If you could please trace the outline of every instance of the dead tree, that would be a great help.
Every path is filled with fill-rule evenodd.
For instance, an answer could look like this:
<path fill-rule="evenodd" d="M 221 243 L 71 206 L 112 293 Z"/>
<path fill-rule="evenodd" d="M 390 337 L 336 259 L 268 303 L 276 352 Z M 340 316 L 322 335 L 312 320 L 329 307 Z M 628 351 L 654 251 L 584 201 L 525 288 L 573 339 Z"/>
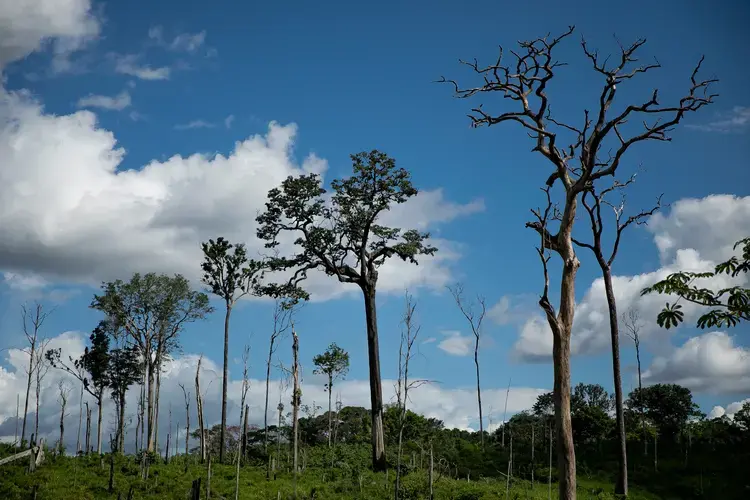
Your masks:
<path fill-rule="evenodd" d="M 61 410 L 60 415 L 60 436 L 58 444 L 58 451 L 59 455 L 63 455 L 64 451 L 64 424 L 65 412 L 68 400 L 71 390 L 63 380 L 59 380 L 58 383 L 58 402 L 60 405 Z"/>
<path fill-rule="evenodd" d="M 203 356 L 201 355 L 198 360 L 195 379 L 195 384 L 196 402 L 199 431 L 200 462 L 204 463 L 206 456 L 206 440 L 204 423 L 202 397 L 200 390 L 200 372 Z"/>
<path fill-rule="evenodd" d="M 39 411 L 41 395 L 42 385 L 43 380 L 46 376 L 49 370 L 50 366 L 49 362 L 45 359 L 45 351 L 49 342 L 48 338 L 43 340 L 37 340 L 37 348 L 34 354 L 36 358 L 34 362 L 35 382 L 35 423 L 34 434 L 38 437 L 39 419 Z"/>
<path fill-rule="evenodd" d="M 278 346 L 278 342 L 283 335 L 289 330 L 293 313 L 293 303 L 278 299 L 275 301 L 273 321 L 273 330 L 270 337 L 268 356 L 266 362 L 265 406 L 264 407 L 264 451 L 268 454 L 268 443 L 269 439 L 268 426 L 269 392 L 271 374 L 272 358 Z"/>
<path fill-rule="evenodd" d="M 292 378 L 293 384 L 292 409 L 292 424 L 293 446 L 293 460 L 294 482 L 294 497 L 297 498 L 298 455 L 299 439 L 299 412 L 301 401 L 301 392 L 299 378 L 299 363 L 298 359 L 299 345 L 298 337 L 292 324 L 292 330 L 293 344 L 292 348 L 293 352 Z"/>
<path fill-rule="evenodd" d="M 509 397 L 510 387 L 511 389 L 512 378 L 509 378 L 508 386 L 506 392 L 506 397 L 504 406 L 503 421 L 502 431 L 501 438 L 501 445 L 504 449 L 505 445 L 505 431 L 507 423 L 507 409 Z"/>
<path fill-rule="evenodd" d="M 91 430 L 91 413 L 92 411 L 89 406 L 88 401 L 85 402 L 86 408 L 86 420 L 85 443 L 85 454 L 89 454 L 91 450 L 90 442 Z"/>
<path fill-rule="evenodd" d="M 51 312 L 45 312 L 42 305 L 37 302 L 34 306 L 33 310 L 29 310 L 25 305 L 22 305 L 22 321 L 23 331 L 29 345 L 24 351 L 29 357 L 29 364 L 26 371 L 27 375 L 27 383 L 20 443 L 22 447 L 25 442 L 27 418 L 30 393 L 32 384 L 32 380 L 35 370 L 35 363 L 38 357 L 36 352 L 45 350 L 38 348 L 39 336 L 39 330 Z"/>
<path fill-rule="evenodd" d="M 627 495 L 628 488 L 627 471 L 627 447 L 620 362 L 619 331 L 617 308 L 612 279 L 612 265 L 617 254 L 623 233 L 628 226 L 645 224 L 648 218 L 658 211 L 661 205 L 661 198 L 657 199 L 655 206 L 649 210 L 624 218 L 625 200 L 623 193 L 619 204 L 613 204 L 606 198 L 610 194 L 622 190 L 634 182 L 635 174 L 628 181 L 621 183 L 615 180 L 612 185 L 598 192 L 593 185 L 583 193 L 581 201 L 588 215 L 591 228 L 592 238 L 590 243 L 572 239 L 577 246 L 591 250 L 601 270 L 604 283 L 608 307 L 615 396 L 616 427 L 618 438 L 618 471 L 615 492 L 621 495 Z M 614 242 L 606 257 L 602 241 L 604 226 L 602 211 L 603 204 L 614 212 Z"/>
<path fill-rule="evenodd" d="M 240 425 L 242 425 L 244 417 L 245 427 L 243 428 L 243 442 L 246 442 L 246 436 L 247 430 L 246 426 L 247 422 L 245 401 L 249 388 L 248 363 L 250 352 L 250 348 L 246 345 L 243 351 L 243 379 L 241 388 Z M 244 450 L 238 448 L 236 460 L 235 496 L 235 500 L 239 500 L 239 486 L 240 464 L 243 457 Z"/>
<path fill-rule="evenodd" d="M 416 304 L 407 290 L 405 296 L 405 308 L 402 321 L 402 327 L 399 351 L 399 378 L 397 384 L 397 403 L 399 411 L 399 424 L 398 445 L 397 464 L 394 499 L 398 500 L 400 496 L 401 465 L 403 445 L 403 435 L 406 424 L 407 414 L 407 404 L 410 390 L 415 389 L 429 381 L 419 379 L 409 380 L 409 364 L 414 355 L 413 346 L 419 334 L 421 327 L 415 323 Z"/>
<path fill-rule="evenodd" d="M 459 309 L 469 324 L 472 332 L 475 338 L 474 347 L 474 359 L 476 374 L 476 383 L 481 445 L 484 450 L 484 432 L 480 380 L 480 375 L 479 352 L 482 324 L 486 313 L 486 303 L 484 297 L 477 296 L 478 311 L 475 311 L 474 304 L 466 304 L 463 293 L 463 284 L 457 283 L 452 287 L 448 287 Z"/>
<path fill-rule="evenodd" d="M 190 392 L 186 390 L 184 384 L 180 383 L 179 385 L 183 392 L 185 403 L 186 414 L 185 445 L 185 454 L 186 460 L 189 455 L 189 446 L 190 424 Z"/>
<path fill-rule="evenodd" d="M 668 133 L 690 112 L 694 112 L 714 101 L 715 94 L 708 92 L 715 79 L 701 80 L 697 78 L 703 57 L 692 71 L 688 93 L 674 105 L 660 106 L 657 89 L 640 104 L 631 104 L 618 111 L 611 109 L 619 86 L 638 75 L 659 67 L 658 62 L 637 67 L 635 53 L 646 42 L 642 38 L 629 46 L 620 46 L 620 57 L 608 66 L 609 58 L 602 60 L 597 51 L 590 50 L 584 39 L 581 44 L 596 73 L 604 79 L 597 107 L 592 114 L 584 109 L 582 125 L 574 125 L 552 118 L 547 88 L 562 63 L 553 59 L 554 48 L 574 31 L 572 25 L 565 33 L 553 38 L 545 37 L 519 43 L 520 51 L 511 51 L 513 61 L 505 65 L 502 48 L 496 62 L 481 68 L 476 60 L 464 63 L 483 79 L 479 86 L 462 89 L 455 81 L 442 79 L 454 86 L 457 97 L 466 98 L 495 91 L 518 106 L 515 110 L 498 113 L 486 113 L 481 105 L 473 108 L 470 117 L 473 127 L 511 122 L 519 124 L 534 141 L 534 149 L 550 163 L 552 171 L 546 182 L 546 207 L 532 211 L 537 220 L 525 224 L 540 235 L 540 244 L 537 250 L 542 263 L 544 284 L 539 303 L 547 318 L 553 337 L 554 389 L 555 418 L 558 438 L 558 466 L 560 499 L 576 499 L 576 469 L 570 410 L 570 341 L 575 309 L 575 278 L 580 264 L 573 244 L 573 230 L 580 195 L 592 189 L 600 178 L 615 176 L 626 152 L 634 145 L 644 141 L 669 141 Z M 548 298 L 550 251 L 558 254 L 562 261 L 559 308 L 555 308 Z M 557 181 L 563 187 L 562 210 L 553 204 L 550 191 Z M 563 137 L 558 143 L 558 134 L 569 134 L 571 141 L 565 146 Z M 643 128 L 625 126 L 629 121 L 643 123 Z M 549 228 L 555 222 L 558 231 L 553 234 Z M 605 154 L 611 146 L 614 153 Z"/>
<path fill-rule="evenodd" d="M 628 336 L 633 340 L 636 352 L 638 383 L 639 392 L 642 391 L 642 377 L 640 351 L 640 330 L 642 326 L 640 318 L 639 310 L 630 308 L 623 316 L 623 322 L 627 330 Z M 646 423 L 643 405 L 639 405 L 639 410 L 641 421 L 644 444 L 644 456 L 648 455 L 648 444 Z"/>

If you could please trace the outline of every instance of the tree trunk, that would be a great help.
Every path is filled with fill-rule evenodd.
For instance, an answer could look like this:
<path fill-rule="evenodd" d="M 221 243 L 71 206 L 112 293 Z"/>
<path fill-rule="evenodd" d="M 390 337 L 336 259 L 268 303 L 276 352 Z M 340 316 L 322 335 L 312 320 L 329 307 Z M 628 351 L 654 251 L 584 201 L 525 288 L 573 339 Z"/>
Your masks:
<path fill-rule="evenodd" d="M 328 396 L 328 445 L 331 449 L 332 439 L 332 391 L 333 377 L 331 373 L 329 373 Z"/>
<path fill-rule="evenodd" d="M 226 306 L 226 311 L 224 325 L 224 341 L 223 364 L 222 387 L 221 420 L 219 454 L 219 462 L 224 464 L 225 446 L 226 423 L 227 415 L 227 395 L 228 373 L 228 360 L 229 328 L 232 305 L 228 300 Z"/>
<path fill-rule="evenodd" d="M 268 428 L 268 418 L 269 396 L 271 365 L 275 339 L 272 335 L 270 342 L 266 370 L 265 398 L 264 413 L 264 452 L 268 454 L 268 443 L 269 439 Z"/>
<path fill-rule="evenodd" d="M 248 425 L 248 421 L 249 405 L 245 405 L 244 410 L 243 431 L 241 443 L 242 443 L 241 450 L 241 459 L 244 460 L 247 455 L 247 441 Z"/>
<path fill-rule="evenodd" d="M 616 425 L 618 444 L 618 472 L 615 487 L 615 495 L 628 496 L 627 449 L 622 388 L 619 341 L 619 329 L 616 303 L 612 283 L 611 269 L 600 255 L 598 259 L 602 271 L 608 305 L 611 340 L 613 374 L 615 395 Z"/>
<path fill-rule="evenodd" d="M 301 394 L 299 384 L 299 376 L 298 353 L 299 348 L 298 337 L 292 329 L 293 341 L 293 365 L 292 369 L 293 383 L 292 431 L 293 435 L 293 479 L 294 497 L 297 497 L 298 454 L 299 436 L 299 428 L 298 417 L 301 400 Z"/>
<path fill-rule="evenodd" d="M 100 393 L 97 403 L 98 403 L 97 430 L 97 454 L 100 455 L 102 454 L 102 423 L 103 397 L 103 388 Z"/>
<path fill-rule="evenodd" d="M 146 358 L 147 383 L 148 381 L 146 400 L 146 418 L 147 420 L 146 425 L 147 443 L 146 450 L 149 452 L 153 452 L 155 447 L 154 436 L 154 413 L 153 409 L 154 405 L 154 363 L 151 359 L 150 353 L 147 353 Z"/>
<path fill-rule="evenodd" d="M 30 355 L 28 371 L 26 394 L 25 401 L 23 419 L 22 425 L 21 438 L 20 442 L 23 443 L 25 438 L 29 400 L 30 392 L 32 383 L 33 371 L 33 362 L 35 353 L 36 341 L 35 337 L 30 346 L 29 356 Z"/>
<path fill-rule="evenodd" d="M 79 399 L 79 419 L 77 435 L 76 454 L 78 454 L 81 450 L 81 435 L 82 425 L 83 407 L 83 403 L 84 385 L 81 381 L 81 387 Z"/>
<path fill-rule="evenodd" d="M 532 422 L 531 431 L 531 484 L 532 492 L 534 487 L 535 461 L 535 428 Z"/>
<path fill-rule="evenodd" d="M 475 340 L 474 355 L 474 360 L 476 371 L 476 382 L 479 417 L 480 437 L 482 450 L 484 450 L 484 437 L 483 422 L 482 403 L 481 399 L 480 376 L 480 368 L 478 355 L 479 349 L 479 336 L 476 336 Z"/>
<path fill-rule="evenodd" d="M 85 454 L 88 455 L 91 449 L 90 445 L 91 427 L 91 410 L 89 407 L 88 402 L 86 402 L 86 424 L 85 447 L 86 447 Z"/>
<path fill-rule="evenodd" d="M 18 447 L 19 443 L 18 438 L 18 427 L 20 411 L 19 412 L 20 404 L 20 394 L 17 394 L 17 402 L 16 415 L 15 424 L 14 443 L 14 447 Z"/>
<path fill-rule="evenodd" d="M 204 463 L 206 456 L 205 433 L 203 414 L 202 397 L 201 397 L 199 376 L 202 359 L 202 355 L 198 360 L 195 378 L 196 404 L 199 430 L 200 463 Z"/>
<path fill-rule="evenodd" d="M 642 379 L 641 370 L 640 347 L 640 341 L 636 336 L 635 345 L 637 362 L 638 380 L 638 385 L 639 391 L 642 395 Z M 644 444 L 644 457 L 648 456 L 648 444 L 646 423 L 645 418 L 643 405 L 641 404 L 639 408 L 641 417 L 642 429 Z"/>
<path fill-rule="evenodd" d="M 60 455 L 64 454 L 64 424 L 65 404 L 63 403 L 61 404 L 60 425 L 60 435 L 58 449 Z"/>
<path fill-rule="evenodd" d="M 556 317 L 550 313 L 552 308 L 545 310 L 553 335 L 554 397 L 555 421 L 558 443 L 557 447 L 559 500 L 576 500 L 576 465 L 570 408 L 571 388 L 570 375 L 570 361 L 571 349 L 570 342 L 575 310 L 575 279 L 580 263 L 574 251 L 572 240 L 572 231 L 577 203 L 575 195 L 568 194 L 557 239 L 558 251 L 563 261 L 560 295 L 560 308 Z"/>
<path fill-rule="evenodd" d="M 158 431 L 159 423 L 160 395 L 161 356 L 157 354 L 155 366 L 155 384 L 154 407 L 153 433 L 154 435 L 154 450 L 158 452 L 159 448 L 159 435 Z"/>
<path fill-rule="evenodd" d="M 125 412 L 125 405 L 126 403 L 125 398 L 126 394 L 125 391 L 121 391 L 119 395 L 119 408 L 118 429 L 117 433 L 118 437 L 117 451 L 121 454 L 124 454 L 124 446 L 125 438 L 124 440 L 125 428 L 124 422 Z"/>
<path fill-rule="evenodd" d="M 34 434 L 36 437 L 37 441 L 39 441 L 38 427 L 39 425 L 39 410 L 40 396 L 41 386 L 40 369 L 41 367 L 37 364 L 36 371 L 37 369 L 36 384 L 36 388 L 35 392 L 36 396 L 35 403 L 35 427 Z"/>
<path fill-rule="evenodd" d="M 383 402 L 379 355 L 379 347 L 376 308 L 376 291 L 374 286 L 363 286 L 367 328 L 370 390 L 371 396 L 372 442 L 372 464 L 374 472 L 384 472 L 387 468 L 385 451 L 383 419 Z"/>
<path fill-rule="evenodd" d="M 185 444 L 185 454 L 186 460 L 189 455 L 189 446 L 190 428 L 190 424 L 189 399 L 186 403 L 186 431 Z"/>

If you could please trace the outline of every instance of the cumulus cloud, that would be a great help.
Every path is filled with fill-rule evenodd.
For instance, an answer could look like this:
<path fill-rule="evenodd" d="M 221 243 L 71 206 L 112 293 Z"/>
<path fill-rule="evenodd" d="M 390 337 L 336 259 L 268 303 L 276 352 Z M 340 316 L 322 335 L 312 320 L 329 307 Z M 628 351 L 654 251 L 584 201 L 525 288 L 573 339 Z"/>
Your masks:
<path fill-rule="evenodd" d="M 734 402 L 730 404 L 725 408 L 721 406 L 714 406 L 707 416 L 708 419 L 718 418 L 726 415 L 730 420 L 733 420 L 734 416 L 742 407 L 746 403 L 750 403 L 750 398 L 738 402 Z"/>
<path fill-rule="evenodd" d="M 444 421 L 448 428 L 478 429 L 474 388 L 444 388 L 439 384 L 429 384 L 410 392 L 410 406 L 412 410 Z M 74 389 L 68 404 L 66 424 L 67 448 L 70 452 L 75 449 L 79 408 L 79 383 L 64 371 L 52 369 L 45 378 L 41 394 L 40 423 L 40 435 L 52 442 L 57 439 L 59 430 L 59 407 L 56 401 L 57 382 L 62 379 Z M 180 382 L 194 395 L 194 376 L 199 355 L 186 354 L 168 361 L 163 370 L 159 421 L 160 441 L 163 446 L 168 426 L 168 414 L 165 408 L 173 407 L 173 422 L 184 422 L 184 401 Z M 6 354 L 7 368 L 0 367 L 0 440 L 12 441 L 16 424 L 15 415 L 16 395 L 20 393 L 20 404 L 23 409 L 25 386 L 25 368 L 29 357 L 19 349 L 11 349 Z M 201 388 L 204 394 L 206 424 L 212 426 L 220 421 L 221 381 L 221 366 L 210 359 L 203 359 L 201 377 Z M 336 390 L 345 405 L 369 407 L 369 382 L 365 380 L 349 380 L 339 383 Z M 535 388 L 511 387 L 507 409 L 510 415 L 531 407 L 538 396 L 547 391 Z M 303 403 L 324 405 L 327 398 L 324 379 L 304 372 L 302 381 Z M 250 404 L 249 423 L 262 425 L 265 380 L 251 379 L 248 400 Z M 53 339 L 50 348 L 61 348 L 63 357 L 80 355 L 85 345 L 83 333 L 66 332 Z M 241 380 L 233 379 L 228 386 L 228 422 L 239 424 L 241 393 Z M 272 422 L 280 394 L 283 401 L 289 401 L 289 390 L 281 391 L 279 380 L 272 380 L 270 395 L 269 416 Z M 483 390 L 485 405 L 500 408 L 505 402 L 505 388 Z M 115 416 L 113 403 L 107 399 L 105 406 L 104 421 L 105 436 L 114 428 Z M 126 402 L 126 422 L 135 415 L 138 391 L 135 386 L 128 392 Z M 385 379 L 382 383 L 385 401 L 395 402 L 395 380 Z M 132 418 L 126 434 L 126 447 L 132 451 L 136 418 Z M 191 404 L 191 421 L 196 422 L 195 405 Z"/>
<path fill-rule="evenodd" d="M 197 280 L 201 242 L 221 234 L 233 241 L 246 241 L 253 256 L 264 248 L 257 239 L 255 218 L 247 216 L 263 209 L 267 192 L 289 175 L 326 171 L 328 162 L 310 154 L 299 164 L 292 155 L 297 126 L 271 123 L 265 135 L 255 135 L 237 143 L 230 155 L 210 155 L 175 156 L 163 162 L 153 161 L 139 170 L 117 171 L 125 153 L 112 133 L 99 127 L 95 115 L 87 110 L 64 116 L 47 115 L 26 92 L 3 92 L 0 101 L 0 187 L 0 269 L 21 274 L 33 273 L 46 279 L 91 283 L 126 277 L 134 271 L 179 272 Z M 441 287 L 450 281 L 450 264 L 459 257 L 459 246 L 453 242 L 435 239 L 440 251 L 433 257 L 423 257 L 418 267 L 392 258 L 380 271 L 381 291 L 402 291 L 404 286 Z M 481 209 L 483 203 L 456 204 L 445 199 L 441 190 L 426 191 L 382 216 L 382 223 L 422 229 L 439 229 L 439 224 Z M 309 286 L 315 299 L 334 297 L 354 290 L 322 275 L 311 275 Z"/>
<path fill-rule="evenodd" d="M 438 343 L 438 348 L 451 355 L 458 356 L 468 356 L 473 350 L 474 338 L 467 335 L 463 335 L 458 331 L 446 331 L 442 334 L 448 337 Z"/>
<path fill-rule="evenodd" d="M 696 392 L 727 393 L 750 393 L 750 349 L 737 345 L 732 337 L 723 332 L 710 332 L 690 339 L 667 356 L 660 356 L 653 359 L 651 365 L 643 374 L 644 381 L 648 383 L 674 383 L 687 387 Z"/>
<path fill-rule="evenodd" d="M 154 68 L 148 65 L 138 64 L 139 55 L 135 54 L 129 54 L 127 55 L 115 56 L 115 72 L 126 75 L 133 76 L 142 80 L 165 80 L 169 79 L 172 70 L 167 66 Z"/>
<path fill-rule="evenodd" d="M 632 276 L 613 276 L 613 287 L 619 311 L 626 311 L 630 308 L 638 309 L 643 320 L 640 335 L 646 341 L 655 341 L 670 333 L 657 326 L 655 318 L 664 305 L 665 297 L 657 294 L 640 296 L 641 290 L 672 273 L 680 271 L 712 271 L 714 266 L 734 254 L 732 248 L 736 241 L 750 234 L 750 197 L 739 197 L 731 195 L 712 195 L 701 199 L 682 199 L 673 204 L 668 214 L 658 214 L 650 218 L 648 228 L 659 251 L 662 267 L 654 271 Z M 602 352 L 609 346 L 609 330 L 608 311 L 603 279 L 597 278 L 592 283 L 577 306 L 570 348 L 574 354 L 590 354 Z M 514 351 L 519 358 L 526 361 L 546 362 L 551 359 L 552 335 L 545 318 L 537 313 L 531 316 L 522 327 Z M 720 276 L 715 278 L 696 281 L 697 285 L 715 289 L 733 285 L 742 285 L 750 282 L 747 275 L 734 279 L 727 276 Z M 685 302 L 683 309 L 686 325 L 693 323 L 704 310 L 701 306 Z"/>
<path fill-rule="evenodd" d="M 66 56 L 78 49 L 88 40 L 98 35 L 100 27 L 98 21 L 92 12 L 90 0 L 26 0 L 22 2 L 11 0 L 0 0 L 0 71 L 8 64 L 41 49 L 45 41 L 51 41 L 55 56 L 65 60 Z"/>
<path fill-rule="evenodd" d="M 99 108 L 107 110 L 114 110 L 119 111 L 124 109 L 131 105 L 131 97 L 128 91 L 124 91 L 115 96 L 109 96 L 88 94 L 88 96 L 80 98 L 77 103 L 77 107 L 82 108 Z"/>

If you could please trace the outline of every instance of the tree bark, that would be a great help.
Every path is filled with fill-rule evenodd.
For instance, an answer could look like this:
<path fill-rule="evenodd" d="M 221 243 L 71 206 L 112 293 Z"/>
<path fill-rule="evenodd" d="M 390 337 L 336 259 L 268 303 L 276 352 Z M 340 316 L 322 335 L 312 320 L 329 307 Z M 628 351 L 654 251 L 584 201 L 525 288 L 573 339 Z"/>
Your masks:
<path fill-rule="evenodd" d="M 386 470 L 387 466 L 385 451 L 383 419 L 383 401 L 380 366 L 378 333 L 376 309 L 376 291 L 374 286 L 363 286 L 367 329 L 370 389 L 371 397 L 372 441 L 372 461 L 373 471 L 382 472 Z"/>
<path fill-rule="evenodd" d="M 86 447 L 85 454 L 88 455 L 91 449 L 90 445 L 91 425 L 91 411 L 89 407 L 88 402 L 86 402 L 86 424 L 85 447 Z"/>
<path fill-rule="evenodd" d="M 36 437 L 37 441 L 39 441 L 38 427 L 39 425 L 39 406 L 40 400 L 41 382 L 40 367 L 38 361 L 36 369 L 37 373 L 36 378 L 36 388 L 35 392 L 36 396 L 35 403 L 35 427 L 34 434 Z"/>
<path fill-rule="evenodd" d="M 572 241 L 572 231 L 577 205 L 577 193 L 568 193 L 557 238 L 557 250 L 563 262 L 560 296 L 560 308 L 556 317 L 551 306 L 544 309 L 553 334 L 554 395 L 555 423 L 558 440 L 557 452 L 559 499 L 564 500 L 576 500 L 576 465 L 570 408 L 571 389 L 570 374 L 570 361 L 571 349 L 570 342 L 575 310 L 575 279 L 580 263 L 576 256 Z"/>
<path fill-rule="evenodd" d="M 154 436 L 154 413 L 153 409 L 154 401 L 154 363 L 151 359 L 150 353 L 147 353 L 146 358 L 146 368 L 148 383 L 146 391 L 146 425 L 147 443 L 146 450 L 149 452 L 153 452 L 155 447 Z"/>
<path fill-rule="evenodd" d="M 154 412 L 153 426 L 154 444 L 154 450 L 158 452 L 159 448 L 158 441 L 159 443 L 159 435 L 158 431 L 159 423 L 160 396 L 161 364 L 161 356 L 157 353 L 155 368 L 155 379 Z"/>
<path fill-rule="evenodd" d="M 121 391 L 119 395 L 119 403 L 118 432 L 118 439 L 117 450 L 120 454 L 124 454 L 124 446 L 125 438 L 124 440 L 125 428 L 124 422 L 125 412 L 125 406 L 126 402 L 125 398 L 126 394 L 125 391 Z"/>
<path fill-rule="evenodd" d="M 294 496 L 297 497 L 298 454 L 299 436 L 299 425 L 298 421 L 299 409 L 301 401 L 301 394 L 299 384 L 299 375 L 298 354 L 299 348 L 298 337 L 293 329 L 292 333 L 293 337 L 293 365 L 292 369 L 293 385 L 292 415 L 293 451 L 293 466 Z"/>
<path fill-rule="evenodd" d="M 270 342 L 266 370 L 265 398 L 264 413 L 264 452 L 268 454 L 268 443 L 269 439 L 268 428 L 268 417 L 269 397 L 269 393 L 271 370 L 272 354 L 273 356 L 275 339 L 272 335 Z M 268 472 L 267 477 L 268 479 Z"/>
<path fill-rule="evenodd" d="M 328 396 L 328 445 L 330 449 L 332 442 L 332 391 L 333 377 L 332 373 L 329 373 Z"/>
<path fill-rule="evenodd" d="M 616 424 L 618 443 L 618 473 L 615 486 L 615 495 L 628 496 L 627 447 L 625 425 L 620 360 L 619 335 L 619 329 L 616 303 L 612 283 L 611 268 L 600 254 L 597 258 L 601 267 L 605 286 L 605 291 L 608 304 L 611 340 L 612 358 L 616 413 Z"/>
<path fill-rule="evenodd" d="M 248 421 L 249 405 L 245 405 L 244 410 L 243 431 L 241 443 L 242 443 L 241 450 L 241 459 L 245 460 L 247 453 L 247 441 L 248 425 Z"/>
<path fill-rule="evenodd" d="M 638 385 L 639 391 L 642 395 L 642 379 L 641 370 L 640 347 L 640 339 L 636 336 L 634 341 L 635 345 L 637 362 L 638 380 Z M 643 405 L 640 405 L 640 408 L 639 408 L 641 416 L 642 429 L 644 444 L 644 457 L 648 456 L 648 444 L 646 424 L 644 410 Z"/>
<path fill-rule="evenodd" d="M 224 341 L 223 364 L 222 387 L 221 420 L 220 436 L 219 455 L 219 462 L 224 463 L 225 450 L 226 446 L 225 440 L 227 412 L 227 395 L 228 373 L 228 361 L 229 327 L 232 308 L 231 302 L 227 301 L 226 306 L 226 311 L 224 325 Z"/>
<path fill-rule="evenodd" d="M 198 423 L 199 429 L 200 462 L 204 463 L 206 456 L 205 433 L 203 414 L 202 397 L 201 397 L 199 376 L 202 359 L 202 357 L 198 360 L 195 379 L 196 402 Z"/>
<path fill-rule="evenodd" d="M 66 403 L 61 403 L 60 426 L 60 435 L 58 449 L 60 455 L 64 454 L 64 420 Z"/>
<path fill-rule="evenodd" d="M 36 342 L 36 332 L 30 343 L 28 375 L 25 401 L 21 437 L 20 442 L 23 443 L 25 438 L 29 400 L 33 374 L 33 363 L 35 354 Z"/>
<path fill-rule="evenodd" d="M 102 390 L 99 397 L 97 402 L 98 404 L 97 427 L 97 454 L 100 455 L 102 454 L 102 423 L 103 397 L 103 390 Z"/>
<path fill-rule="evenodd" d="M 479 415 L 479 422 L 480 432 L 481 446 L 484 451 L 484 437 L 483 418 L 480 381 L 480 368 L 478 355 L 479 349 L 479 341 L 480 339 L 477 335 L 475 338 L 474 356 L 474 360 L 476 371 L 476 381 L 477 395 Z"/>

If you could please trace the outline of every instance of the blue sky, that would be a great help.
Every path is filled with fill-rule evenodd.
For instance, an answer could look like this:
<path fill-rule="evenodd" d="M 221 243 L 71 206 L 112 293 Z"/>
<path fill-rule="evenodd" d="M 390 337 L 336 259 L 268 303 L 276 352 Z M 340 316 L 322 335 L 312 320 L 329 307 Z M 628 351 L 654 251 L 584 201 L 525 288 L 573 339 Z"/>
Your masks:
<path fill-rule="evenodd" d="M 251 235 L 260 194 L 303 163 L 310 153 L 327 162 L 326 181 L 350 172 L 349 153 L 378 148 L 412 172 L 415 185 L 433 196 L 413 205 L 398 221 L 422 224 L 444 243 L 440 253 L 451 258 L 425 264 L 399 284 L 397 272 L 378 299 L 383 377 L 395 378 L 403 285 L 416 293 L 423 340 L 415 372 L 448 390 L 473 386 L 473 360 L 454 348 L 470 332 L 443 285 L 461 280 L 469 294 L 483 294 L 489 309 L 504 298 L 512 305 L 509 313 L 495 308 L 486 321 L 482 351 L 482 386 L 503 393 L 507 384 L 525 389 L 512 411 L 524 409 L 537 390 L 551 388 L 552 364 L 535 350 L 544 350 L 544 333 L 534 335 L 541 275 L 533 234 L 523 228 L 531 209 L 543 201 L 538 190 L 551 171 L 521 129 L 509 125 L 473 130 L 465 116 L 474 102 L 453 99 L 451 87 L 434 83 L 442 75 L 472 84 L 471 70 L 458 64 L 458 58 L 492 62 L 499 46 L 560 31 L 575 23 L 577 33 L 560 45 L 557 57 L 566 62 L 550 90 L 554 115 L 579 121 L 583 107 L 594 108 L 601 83 L 581 52 L 580 37 L 606 54 L 618 50 L 613 34 L 626 44 L 644 36 L 643 62 L 655 55 L 664 67 L 621 89 L 619 104 L 642 99 L 658 86 L 663 103 L 676 101 L 685 92 L 694 63 L 705 53 L 704 76 L 721 78 L 717 103 L 686 119 L 669 142 L 634 147 L 623 170 L 628 174 L 641 165 L 638 182 L 628 193 L 628 208 L 649 207 L 660 193 L 671 206 L 655 224 L 630 230 L 613 269 L 622 278 L 657 272 L 677 262 L 712 263 L 726 255 L 726 245 L 750 233 L 750 171 L 746 166 L 750 113 L 747 95 L 749 41 L 744 22 L 750 13 L 747 2 L 724 2 L 720 8 L 701 2 L 628 2 L 604 6 L 594 1 L 521 3 L 478 2 L 461 9 L 453 2 L 286 2 L 282 4 L 175 2 L 93 2 L 75 0 L 59 25 L 14 13 L 0 14 L 0 27 L 9 26 L 10 36 L 0 35 L 0 68 L 3 72 L 0 151 L 10 156 L 0 167 L 0 177 L 9 184 L 0 208 L 0 269 L 6 273 L 0 296 L 0 348 L 20 346 L 19 303 L 41 297 L 58 306 L 44 330 L 51 338 L 67 331 L 90 332 L 99 316 L 87 308 L 95 289 L 85 284 L 129 275 L 133 270 L 199 273 L 196 251 L 200 240 L 221 235 Z M 746 398 L 750 392 L 747 326 L 721 336 L 682 327 L 674 333 L 651 331 L 644 362 L 660 380 L 689 381 L 705 411 Z M 332 284 L 298 314 L 302 358 L 311 384 L 312 358 L 334 340 L 352 354 L 351 381 L 368 377 L 362 298 L 356 293 L 340 296 Z M 573 380 L 612 385 L 604 324 L 596 316 L 602 293 L 586 295 L 599 272 L 595 262 L 582 250 L 576 297 L 585 304 L 581 338 L 598 338 L 573 359 Z M 269 303 L 245 303 L 232 316 L 231 352 L 238 359 L 243 343 L 251 343 L 253 376 L 261 378 L 272 311 Z M 232 167 L 259 170 L 239 184 L 223 176 L 238 141 L 268 134 L 271 121 L 297 129 L 277 128 L 279 141 L 292 144 L 288 157 L 268 139 L 261 154 Z M 202 354 L 221 364 L 221 312 L 188 328 L 181 339 L 185 354 Z M 476 426 L 475 409 L 462 404 L 443 416 L 456 425 Z M 166 229 L 153 239 L 134 222 L 154 199 L 158 209 L 147 227 Z M 624 339 L 625 391 L 633 385 L 633 350 Z M 205 179 L 184 190 L 192 172 L 204 168 Z M 649 283 L 623 279 L 631 301 L 634 290 Z M 488 108 L 505 105 L 495 96 L 485 96 Z M 0 355 L 0 365 L 12 374 L 14 364 Z M 721 372 L 730 358 L 740 372 Z M 35 198 L 35 180 L 49 185 Z M 644 313 L 659 309 L 654 302 L 640 306 Z M 241 366 L 232 363 L 232 378 L 241 376 Z M 138 190 L 137 203 L 124 200 Z M 213 153 L 230 159 L 212 162 Z"/>

